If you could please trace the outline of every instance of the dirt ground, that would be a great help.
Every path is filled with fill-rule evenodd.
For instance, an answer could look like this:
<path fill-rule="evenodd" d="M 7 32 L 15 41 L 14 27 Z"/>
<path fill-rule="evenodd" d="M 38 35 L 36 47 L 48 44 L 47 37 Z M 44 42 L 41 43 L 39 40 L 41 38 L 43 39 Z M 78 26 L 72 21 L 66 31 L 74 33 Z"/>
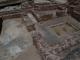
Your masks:
<path fill-rule="evenodd" d="M 39 54 L 37 53 L 37 49 L 33 46 L 32 46 L 27 50 L 25 51 L 27 52 L 25 52 L 21 55 L 14 60 L 41 60 Z"/>

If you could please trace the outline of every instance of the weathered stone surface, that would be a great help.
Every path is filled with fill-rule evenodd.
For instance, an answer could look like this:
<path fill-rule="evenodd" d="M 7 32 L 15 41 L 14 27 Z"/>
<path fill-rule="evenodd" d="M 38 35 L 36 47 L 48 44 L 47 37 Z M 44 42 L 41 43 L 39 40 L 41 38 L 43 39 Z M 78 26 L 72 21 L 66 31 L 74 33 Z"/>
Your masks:
<path fill-rule="evenodd" d="M 79 59 L 80 53 L 79 55 L 80 51 L 80 40 L 79 35 L 80 37 L 80 31 L 79 26 L 80 26 L 79 22 L 76 21 L 76 20 L 69 16 L 64 16 L 66 17 L 62 17 L 49 21 L 45 22 L 41 24 L 37 23 L 39 24 L 36 25 L 37 29 L 35 34 L 33 34 L 33 38 L 35 45 L 39 51 L 41 56 L 43 59 L 44 60 L 77 60 L 78 59 L 79 60 L 80 58 Z M 61 31 L 61 35 L 63 34 L 63 36 L 58 35 L 54 33 L 56 32 L 55 31 L 57 31 L 57 33 Z M 59 28 L 58 29 L 54 31 L 55 28 L 56 27 L 58 26 Z M 67 23 L 70 25 L 65 25 Z M 61 25 L 63 27 L 60 27 Z M 66 30 L 63 29 L 66 28 Z M 62 32 L 64 31 L 65 33 Z M 51 29 L 52 27 L 52 31 Z M 60 30 L 61 29 L 63 30 Z"/>

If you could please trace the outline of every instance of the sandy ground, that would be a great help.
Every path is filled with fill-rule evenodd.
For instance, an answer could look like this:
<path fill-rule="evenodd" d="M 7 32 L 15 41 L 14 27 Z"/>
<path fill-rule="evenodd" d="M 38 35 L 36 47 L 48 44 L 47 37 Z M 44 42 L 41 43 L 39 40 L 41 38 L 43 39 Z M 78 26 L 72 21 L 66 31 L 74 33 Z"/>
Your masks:
<path fill-rule="evenodd" d="M 39 54 L 37 53 L 37 49 L 33 46 L 32 46 L 27 50 L 25 51 L 27 52 L 25 52 L 17 58 L 14 60 L 41 60 Z"/>

